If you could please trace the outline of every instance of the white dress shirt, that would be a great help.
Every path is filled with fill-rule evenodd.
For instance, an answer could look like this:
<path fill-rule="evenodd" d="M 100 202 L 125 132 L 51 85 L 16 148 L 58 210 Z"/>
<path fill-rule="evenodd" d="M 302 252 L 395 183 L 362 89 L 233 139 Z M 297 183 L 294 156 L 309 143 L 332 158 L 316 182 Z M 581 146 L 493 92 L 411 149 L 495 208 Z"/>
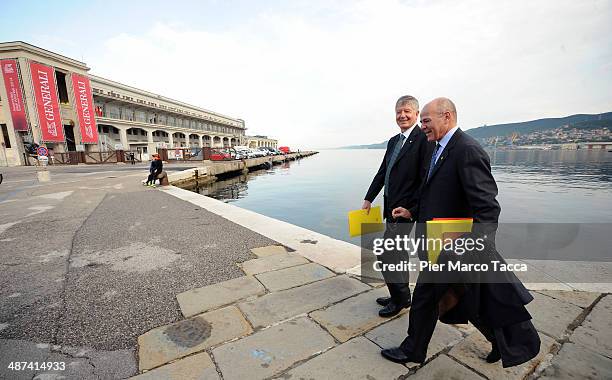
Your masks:
<path fill-rule="evenodd" d="M 434 163 L 436 163 L 439 157 L 440 157 L 446 146 L 458 128 L 458 125 L 450 130 L 437 142 L 440 146 L 437 151 Z"/>

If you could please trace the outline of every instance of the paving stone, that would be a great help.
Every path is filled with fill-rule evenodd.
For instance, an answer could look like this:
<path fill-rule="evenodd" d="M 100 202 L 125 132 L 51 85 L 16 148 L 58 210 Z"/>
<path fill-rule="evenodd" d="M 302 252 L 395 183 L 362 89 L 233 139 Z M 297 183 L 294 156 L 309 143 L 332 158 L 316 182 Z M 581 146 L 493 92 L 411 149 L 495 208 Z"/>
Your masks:
<path fill-rule="evenodd" d="M 449 355 L 455 358 L 474 370 L 490 379 L 502 379 L 507 380 L 518 379 L 522 379 L 534 369 L 551 350 L 557 343 L 551 338 L 540 333 L 541 344 L 539 353 L 535 358 L 528 362 L 518 366 L 506 368 L 502 367 L 501 361 L 492 364 L 486 363 L 485 358 L 491 350 L 491 344 L 479 333 L 475 333 L 464 339 L 450 350 Z"/>
<path fill-rule="evenodd" d="M 528 310 L 532 316 L 532 321 L 537 330 L 545 333 L 557 339 L 561 339 L 566 336 L 567 327 L 582 313 L 583 309 L 567 302 L 561 301 L 539 293 L 532 292 L 534 300 L 527 305 Z"/>
<path fill-rule="evenodd" d="M 212 352 L 216 362 L 225 380 L 240 379 L 263 379 L 274 375 L 286 369 L 297 362 L 308 358 L 335 345 L 333 338 L 314 322 L 305 317 L 293 319 L 261 331 L 249 336 L 216 348 Z"/>
<path fill-rule="evenodd" d="M 436 358 L 421 368 L 413 375 L 408 378 L 411 380 L 425 380 L 436 379 L 459 380 L 464 380 L 483 379 L 482 377 L 445 355 L 441 355 Z"/>
<path fill-rule="evenodd" d="M 279 291 L 306 284 L 335 276 L 335 274 L 319 264 L 314 263 L 311 263 L 278 270 L 262 273 L 255 276 L 269 291 Z"/>
<path fill-rule="evenodd" d="M 250 249 L 252 253 L 259 257 L 263 257 L 268 256 L 279 254 L 283 254 L 287 253 L 287 251 L 285 247 L 280 245 L 272 245 L 268 246 Z"/>
<path fill-rule="evenodd" d="M 574 331 L 569 340 L 589 348 L 596 352 L 608 357 L 612 357 L 612 296 L 608 295 L 598 302 L 590 313 L 579 327 Z"/>
<path fill-rule="evenodd" d="M 255 327 L 265 327 L 282 320 L 318 309 L 365 291 L 372 288 L 362 283 L 346 276 L 338 276 L 287 290 L 267 294 L 254 300 L 240 303 L 239 307 Z"/>
<path fill-rule="evenodd" d="M 377 297 L 389 296 L 386 288 L 378 288 L 348 299 L 322 310 L 316 310 L 309 315 L 342 343 L 373 328 L 389 320 L 388 319 L 379 317 L 378 312 L 382 307 L 375 302 Z M 407 312 L 405 308 L 402 313 Z"/>
<path fill-rule="evenodd" d="M 572 343 L 566 343 L 559 352 L 553 359 L 550 366 L 546 368 L 539 379 L 543 380 L 556 379 L 589 379 L 593 380 L 604 379 L 612 379 L 612 359 L 602 356 L 580 346 Z"/>
<path fill-rule="evenodd" d="M 139 351 L 139 366 L 140 370 L 150 369 L 196 352 L 202 351 L 210 347 L 250 333 L 252 331 L 249 325 L 240 312 L 234 305 L 225 308 L 213 311 L 188 319 L 154 329 L 138 337 Z"/>
<path fill-rule="evenodd" d="M 357 337 L 334 348 L 277 377 L 279 379 L 356 379 L 370 380 L 375 379 L 395 379 L 409 372 L 405 366 L 384 359 L 380 354 L 380 347 L 363 337 Z"/>
<path fill-rule="evenodd" d="M 217 380 L 219 377 L 214 364 L 207 353 L 203 352 L 177 361 L 167 365 L 152 370 L 131 378 L 135 380 L 156 380 L 160 379 L 169 380 Z"/>
<path fill-rule="evenodd" d="M 364 335 L 382 348 L 398 347 L 407 336 L 408 322 L 408 314 L 379 326 Z M 428 359 L 432 357 L 447 347 L 457 343 L 462 339 L 462 334 L 455 328 L 450 325 L 438 322 L 428 348 L 427 355 Z M 408 368 L 415 368 L 419 365 L 415 363 L 407 363 Z"/>
<path fill-rule="evenodd" d="M 251 276 L 244 276 L 203 287 L 190 290 L 177 295 L 177 300 L 182 312 L 185 317 L 190 317 L 218 307 L 230 304 L 246 297 L 265 293 L 265 289 L 258 280 Z"/>
<path fill-rule="evenodd" d="M 466 336 L 479 331 L 470 323 L 466 324 L 449 324 L 449 326 L 451 326 L 455 328 L 461 332 L 465 336 Z"/>
<path fill-rule="evenodd" d="M 543 290 L 538 292 L 562 301 L 578 306 L 582 308 L 587 308 L 599 297 L 601 293 L 592 292 L 574 291 Z"/>
<path fill-rule="evenodd" d="M 286 253 L 284 254 L 278 254 L 246 261 L 240 264 L 243 271 L 248 275 L 253 275 L 257 274 L 300 265 L 308 263 L 309 261 L 299 254 L 293 253 Z"/>

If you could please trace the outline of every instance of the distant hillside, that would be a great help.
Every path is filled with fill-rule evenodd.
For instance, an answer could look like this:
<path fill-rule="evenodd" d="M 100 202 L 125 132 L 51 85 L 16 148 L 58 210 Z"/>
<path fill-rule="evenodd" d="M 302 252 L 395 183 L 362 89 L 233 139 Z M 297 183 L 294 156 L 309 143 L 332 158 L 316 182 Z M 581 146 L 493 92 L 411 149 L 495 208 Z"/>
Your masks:
<path fill-rule="evenodd" d="M 372 144 L 364 145 L 357 145 L 342 147 L 338 149 L 386 149 L 387 143 L 389 141 L 384 141 L 384 142 Z"/>
<path fill-rule="evenodd" d="M 466 132 L 473 137 L 484 139 L 497 136 L 508 136 L 516 132 L 520 134 L 525 134 L 537 131 L 552 129 L 569 124 L 578 128 L 598 128 L 602 127 L 601 121 L 612 120 L 612 112 L 597 114 L 592 115 L 588 114 L 578 114 L 560 118 L 549 118 L 523 122 L 483 126 L 467 130 Z"/>
<path fill-rule="evenodd" d="M 497 136 L 509 136 L 516 132 L 521 135 L 527 134 L 536 131 L 540 131 L 557 128 L 566 125 L 570 125 L 578 129 L 584 129 L 601 128 L 605 127 L 612 128 L 612 112 L 597 114 L 578 114 L 560 118 L 548 118 L 522 122 L 492 125 L 487 125 L 467 130 L 466 132 L 473 137 L 481 139 L 486 139 Z M 373 144 L 346 146 L 339 149 L 386 149 L 387 140 L 383 142 Z"/>

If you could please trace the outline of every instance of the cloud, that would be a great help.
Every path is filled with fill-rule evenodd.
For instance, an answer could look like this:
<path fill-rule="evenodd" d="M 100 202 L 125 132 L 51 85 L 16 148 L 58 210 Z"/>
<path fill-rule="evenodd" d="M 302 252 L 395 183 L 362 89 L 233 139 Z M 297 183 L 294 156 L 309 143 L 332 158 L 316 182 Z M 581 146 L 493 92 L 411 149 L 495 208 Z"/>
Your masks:
<path fill-rule="evenodd" d="M 382 141 L 396 132 L 393 111 L 395 99 L 404 94 L 414 94 L 423 103 L 437 96 L 449 96 L 457 102 L 461 127 L 468 128 L 481 125 L 567 115 L 573 113 L 610 111 L 611 14 L 612 3 L 605 1 L 563 1 L 528 2 L 502 1 L 434 2 L 365 1 L 333 3 L 299 2 L 290 7 L 259 9 L 226 28 L 188 27 L 173 23 L 154 22 L 141 33 L 118 34 L 105 41 L 98 54 L 87 60 L 93 73 L 245 120 L 250 134 L 266 134 L 280 139 L 281 144 L 299 147 L 329 147 Z"/>

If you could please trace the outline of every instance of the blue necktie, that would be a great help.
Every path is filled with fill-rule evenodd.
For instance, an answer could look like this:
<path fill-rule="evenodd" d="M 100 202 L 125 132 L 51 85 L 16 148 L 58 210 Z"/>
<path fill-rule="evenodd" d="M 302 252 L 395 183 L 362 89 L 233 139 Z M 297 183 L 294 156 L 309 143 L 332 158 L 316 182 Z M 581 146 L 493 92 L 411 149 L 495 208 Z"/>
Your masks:
<path fill-rule="evenodd" d="M 429 180 L 429 179 L 432 173 L 436 163 L 436 159 L 438 151 L 441 145 L 437 142 L 436 141 L 436 146 L 433 152 L 430 163 L 427 179 L 428 182 Z"/>
<path fill-rule="evenodd" d="M 388 186 L 390 173 L 393 166 L 403 146 L 402 142 L 404 141 L 405 137 L 403 134 L 399 134 L 400 137 L 396 143 L 388 164 L 386 168 L 384 187 L 384 195 L 387 196 L 388 194 Z"/>

